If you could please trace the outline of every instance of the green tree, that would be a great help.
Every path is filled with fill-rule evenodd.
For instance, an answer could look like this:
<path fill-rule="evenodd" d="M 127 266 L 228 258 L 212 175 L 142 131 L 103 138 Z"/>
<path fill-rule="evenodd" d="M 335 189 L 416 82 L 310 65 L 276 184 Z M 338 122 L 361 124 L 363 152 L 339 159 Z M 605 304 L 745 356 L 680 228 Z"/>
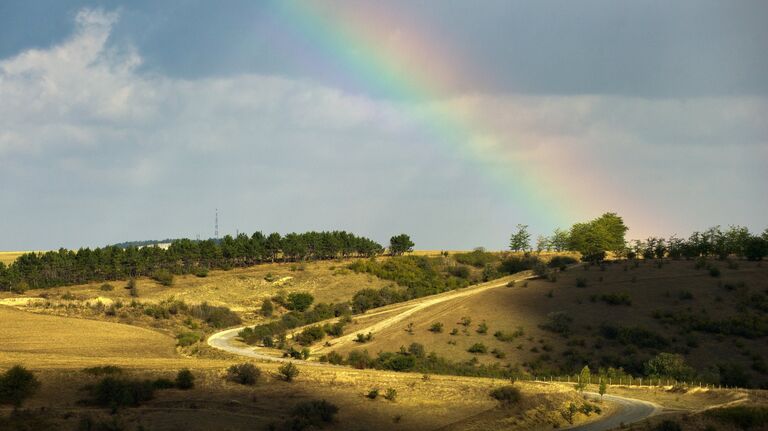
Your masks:
<path fill-rule="evenodd" d="M 393 256 L 397 255 L 401 255 L 407 252 L 412 252 L 415 244 L 411 241 L 410 237 L 406 234 L 402 234 L 394 236 L 390 239 L 390 252 Z"/>
<path fill-rule="evenodd" d="M 570 232 L 569 241 L 569 248 L 576 251 L 580 252 L 586 261 L 598 261 L 604 259 L 605 253 L 609 251 L 622 252 L 626 247 L 625 235 L 628 228 L 625 226 L 621 217 L 614 213 L 605 213 L 601 217 L 585 223 L 578 223 L 573 225 Z"/>
<path fill-rule="evenodd" d="M 586 388 L 590 381 L 591 375 L 589 367 L 586 364 L 582 369 L 579 376 L 579 380 L 577 384 L 576 383 L 576 388 L 579 392 L 583 392 Z"/>
<path fill-rule="evenodd" d="M 569 247 L 570 236 L 568 231 L 556 228 L 553 233 L 550 240 L 551 247 L 558 252 L 563 251 L 568 249 Z"/>
<path fill-rule="evenodd" d="M 287 299 L 286 308 L 297 311 L 301 312 L 306 311 L 313 302 L 314 298 L 312 295 L 306 292 L 293 292 L 288 295 Z"/>
<path fill-rule="evenodd" d="M 607 385 L 605 381 L 603 380 L 602 379 L 599 385 L 598 390 L 598 391 L 601 397 L 601 401 L 606 392 L 607 392 Z"/>
<path fill-rule="evenodd" d="M 17 408 L 21 406 L 26 399 L 30 397 L 39 389 L 40 383 L 32 373 L 20 365 L 16 365 L 9 369 L 4 374 L 0 375 L 0 404 L 10 404 Z"/>
<path fill-rule="evenodd" d="M 510 242 L 510 249 L 515 252 L 524 251 L 530 250 L 531 246 L 530 242 L 531 238 L 531 235 L 528 231 L 528 225 L 517 224 L 517 231 L 511 235 Z"/>
<path fill-rule="evenodd" d="M 654 377 L 670 377 L 679 380 L 686 380 L 691 378 L 694 374 L 694 370 L 686 364 L 683 356 L 679 354 L 675 354 L 662 352 L 645 363 L 645 369 L 646 375 Z"/>

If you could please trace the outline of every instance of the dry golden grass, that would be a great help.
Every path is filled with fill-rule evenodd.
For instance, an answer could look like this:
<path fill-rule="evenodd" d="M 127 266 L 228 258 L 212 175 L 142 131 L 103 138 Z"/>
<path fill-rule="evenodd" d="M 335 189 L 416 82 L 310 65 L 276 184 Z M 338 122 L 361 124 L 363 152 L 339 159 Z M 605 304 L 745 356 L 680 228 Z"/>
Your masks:
<path fill-rule="evenodd" d="M 25 251 L 0 251 L 0 263 L 8 265 L 12 263 L 20 256 L 29 252 Z"/>

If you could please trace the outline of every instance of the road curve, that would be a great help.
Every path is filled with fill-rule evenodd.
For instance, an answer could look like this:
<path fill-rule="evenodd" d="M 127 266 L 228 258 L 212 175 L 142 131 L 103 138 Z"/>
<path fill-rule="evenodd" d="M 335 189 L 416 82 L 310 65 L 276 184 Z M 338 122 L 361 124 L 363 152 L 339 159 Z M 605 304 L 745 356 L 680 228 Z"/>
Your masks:
<path fill-rule="evenodd" d="M 518 281 L 533 278 L 529 273 L 522 273 L 515 276 L 491 282 L 468 288 L 422 298 L 397 305 L 381 310 L 373 310 L 365 314 L 369 316 L 385 313 L 397 313 L 357 332 L 378 331 L 403 320 L 414 313 L 428 307 L 447 301 L 474 295 L 490 289 L 506 286 L 507 282 L 512 279 Z M 618 407 L 614 412 L 595 421 L 569 428 L 569 430 L 584 431 L 603 431 L 617 428 L 624 424 L 629 424 L 640 421 L 659 413 L 662 409 L 658 405 L 645 401 L 605 394 L 604 399 L 615 403 Z M 230 353 L 263 361 L 300 363 L 305 366 L 326 367 L 344 367 L 313 361 L 307 361 L 261 353 L 259 349 L 245 344 L 238 340 L 238 334 L 245 326 L 225 330 L 211 335 L 207 341 L 210 346 Z M 341 344 L 352 341 L 353 333 L 334 340 L 333 345 L 337 348 Z M 584 393 L 591 398 L 596 399 L 600 396 L 595 393 Z M 319 350 L 325 350 L 321 347 L 313 349 L 315 354 Z"/>
<path fill-rule="evenodd" d="M 621 427 L 624 424 L 630 424 L 644 420 L 661 412 L 661 406 L 646 401 L 605 394 L 602 399 L 612 402 L 617 405 L 617 409 L 609 415 L 600 418 L 599 420 L 568 428 L 568 430 L 579 431 L 606 431 Z M 584 393 L 591 398 L 596 399 L 600 398 L 599 394 L 590 392 Z"/>

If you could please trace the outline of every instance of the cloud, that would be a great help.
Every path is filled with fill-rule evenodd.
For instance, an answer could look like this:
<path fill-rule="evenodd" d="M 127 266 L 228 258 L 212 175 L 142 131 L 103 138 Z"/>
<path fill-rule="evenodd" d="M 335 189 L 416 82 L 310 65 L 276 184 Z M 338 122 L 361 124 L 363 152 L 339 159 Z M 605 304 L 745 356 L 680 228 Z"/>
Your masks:
<path fill-rule="evenodd" d="M 11 248 L 70 246 L 152 236 L 193 235 L 206 218 L 193 214 L 224 203 L 237 208 L 232 225 L 252 230 L 258 227 L 274 230 L 347 227 L 382 238 L 400 228 L 421 229 L 422 246 L 446 248 L 479 245 L 502 246 L 506 231 L 517 222 L 528 222 L 542 230 L 552 228 L 526 219 L 537 212 L 493 190 L 516 188 L 516 184 L 500 184 L 467 166 L 461 149 L 455 151 L 427 131 L 429 123 L 460 118 L 484 170 L 524 169 L 551 183 L 541 191 L 559 190 L 563 205 L 580 205 L 582 214 L 607 209 L 641 213 L 647 202 L 664 206 L 664 218 L 680 220 L 680 211 L 700 210 L 689 222 L 657 224 L 666 228 L 724 220 L 722 201 L 741 213 L 765 214 L 767 200 L 738 202 L 741 195 L 767 196 L 756 184 L 765 184 L 767 104 L 764 98 L 737 97 L 667 99 L 597 96 L 468 95 L 421 102 L 382 100 L 349 93 L 309 81 L 253 74 L 185 80 L 141 71 L 142 57 L 130 44 L 109 39 L 119 14 L 86 8 L 77 14 L 72 36 L 50 48 L 28 50 L 0 61 L 0 182 L 14 186 L 0 191 L 0 197 L 14 208 L 2 233 Z M 687 192 L 692 188 L 710 194 L 721 203 L 703 201 Z M 51 228 L 30 235 L 11 226 L 47 226 Z M 650 231 L 655 221 L 635 216 L 636 225 Z M 52 221 L 52 215 L 64 209 L 71 215 Z M 460 112 L 459 117 L 440 116 L 443 111 Z M 742 223 L 756 223 L 758 218 L 747 215 Z M 416 220 L 432 220 L 441 214 L 441 222 L 422 223 Z M 401 214 L 411 214 L 413 221 L 398 220 Z M 88 226 L 86 237 L 75 232 Z M 455 233 L 456 224 L 468 226 Z M 713 174 L 725 168 L 726 176 Z"/>

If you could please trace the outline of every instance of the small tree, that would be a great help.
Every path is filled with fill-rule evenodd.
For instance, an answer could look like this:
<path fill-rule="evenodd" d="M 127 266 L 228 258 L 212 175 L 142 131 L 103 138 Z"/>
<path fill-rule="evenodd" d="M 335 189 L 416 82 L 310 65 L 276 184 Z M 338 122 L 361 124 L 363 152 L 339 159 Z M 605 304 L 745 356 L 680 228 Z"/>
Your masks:
<path fill-rule="evenodd" d="M 287 298 L 287 303 L 286 305 L 288 309 L 297 311 L 302 312 L 307 310 L 314 300 L 314 298 L 311 294 L 304 292 L 294 292 L 289 294 Z"/>
<path fill-rule="evenodd" d="M 413 251 L 414 244 L 410 238 L 407 234 L 402 234 L 394 236 L 390 239 L 390 252 L 393 256 L 400 255 L 404 254 L 404 253 Z"/>
<path fill-rule="evenodd" d="M 604 380 L 601 380 L 600 385 L 599 383 L 598 391 L 601 397 L 601 401 L 606 392 L 607 392 L 607 386 Z"/>
<path fill-rule="evenodd" d="M 584 391 L 589 383 L 591 376 L 589 367 L 585 365 L 581 371 L 579 377 L 579 381 L 576 385 L 576 389 L 580 392 Z"/>
<path fill-rule="evenodd" d="M 39 389 L 40 383 L 32 372 L 19 365 L 15 365 L 0 376 L 0 404 L 11 404 L 16 408 L 20 407 L 25 400 L 30 397 Z"/>
<path fill-rule="evenodd" d="M 511 235 L 510 242 L 510 249 L 516 252 L 529 250 L 531 247 L 530 241 L 531 237 L 530 233 L 527 231 L 528 225 L 517 224 L 517 231 Z"/>
<path fill-rule="evenodd" d="M 252 364 L 248 363 L 232 365 L 228 370 L 227 379 L 234 382 L 245 385 L 254 385 L 260 376 L 261 370 Z"/>
<path fill-rule="evenodd" d="M 272 317 L 274 309 L 273 303 L 272 303 L 271 299 L 267 298 L 263 300 L 262 305 L 260 311 L 261 315 L 265 317 Z"/>
<path fill-rule="evenodd" d="M 298 376 L 300 372 L 298 368 L 292 362 L 288 362 L 278 368 L 278 372 L 280 377 L 287 382 L 291 382 L 294 378 Z"/>
<path fill-rule="evenodd" d="M 179 389 L 185 390 L 190 389 L 194 387 L 194 383 L 195 377 L 189 369 L 184 368 L 178 372 L 175 381 L 175 386 Z"/>
<path fill-rule="evenodd" d="M 131 297 L 138 297 L 139 295 L 137 284 L 135 280 L 136 279 L 131 278 L 128 282 L 126 288 L 129 289 L 129 293 Z"/>

